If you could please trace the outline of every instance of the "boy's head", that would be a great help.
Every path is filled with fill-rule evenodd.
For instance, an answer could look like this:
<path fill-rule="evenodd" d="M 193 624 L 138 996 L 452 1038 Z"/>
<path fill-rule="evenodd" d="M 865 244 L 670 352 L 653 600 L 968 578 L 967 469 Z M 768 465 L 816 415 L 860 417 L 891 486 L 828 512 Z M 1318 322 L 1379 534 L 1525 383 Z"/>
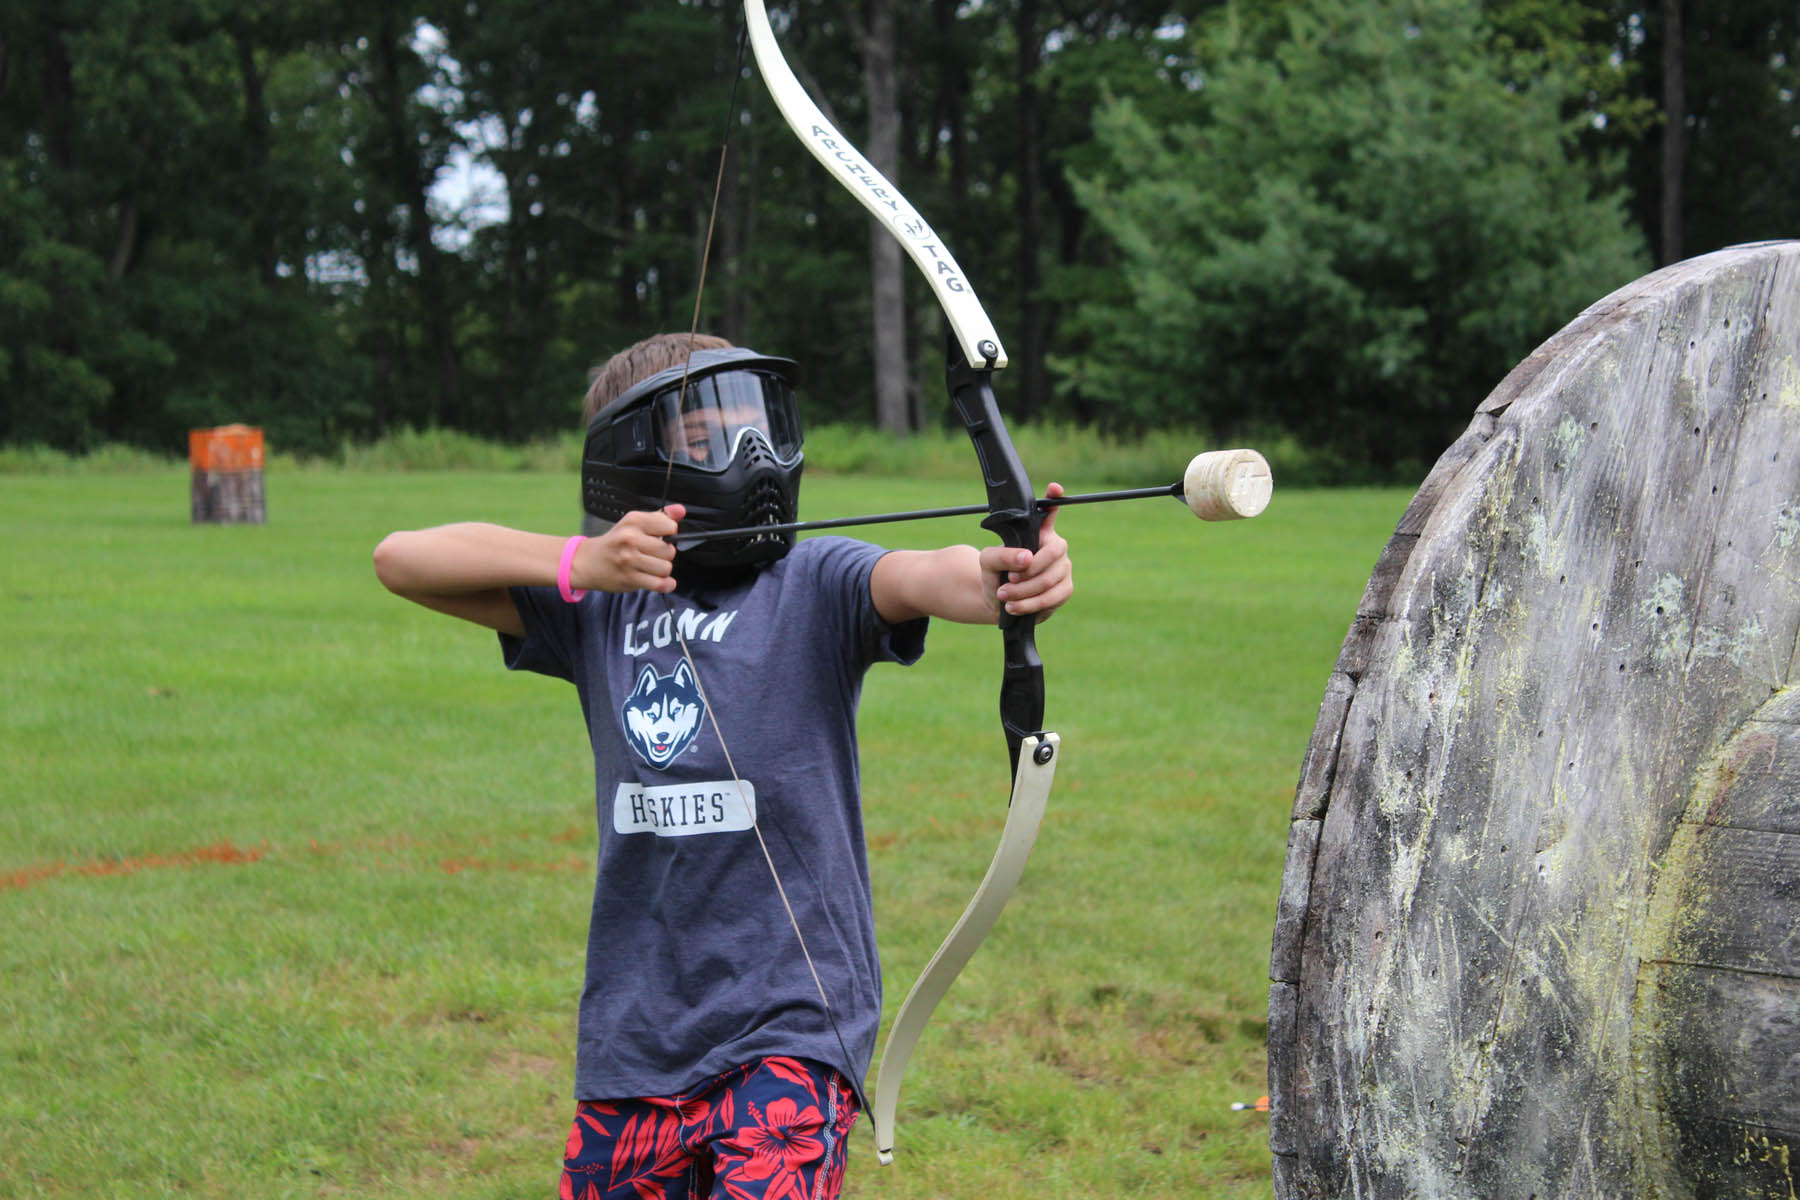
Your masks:
<path fill-rule="evenodd" d="M 664 333 L 651 336 L 615 354 L 605 363 L 590 370 L 588 387 L 584 400 L 582 421 L 584 430 L 589 426 L 598 412 L 620 397 L 633 386 L 662 371 L 685 364 L 690 354 L 702 350 L 728 349 L 732 344 L 728 340 L 711 334 Z"/>
<path fill-rule="evenodd" d="M 676 334 L 649 338 L 620 353 L 592 374 L 584 409 L 588 431 L 583 454 L 582 496 L 590 533 L 602 531 L 626 512 L 678 502 L 687 506 L 684 532 L 783 524 L 795 520 L 803 454 L 794 385 L 797 366 L 790 360 L 761 355 L 713 336 Z M 753 535 L 702 543 L 677 554 L 677 576 L 761 566 L 783 557 L 794 541 L 790 533 Z"/>

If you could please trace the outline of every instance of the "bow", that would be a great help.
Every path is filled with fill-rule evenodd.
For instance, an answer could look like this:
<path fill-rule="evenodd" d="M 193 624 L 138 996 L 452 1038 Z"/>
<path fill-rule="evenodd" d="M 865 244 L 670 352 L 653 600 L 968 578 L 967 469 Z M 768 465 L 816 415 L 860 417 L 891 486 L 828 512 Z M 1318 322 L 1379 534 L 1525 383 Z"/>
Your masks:
<path fill-rule="evenodd" d="M 950 324 L 947 383 L 953 407 L 970 434 L 983 474 L 989 505 L 982 526 L 997 534 L 1005 545 L 1036 551 L 1043 513 L 999 411 L 992 388 L 993 374 L 1007 363 L 998 335 L 953 255 L 901 193 L 826 119 L 798 82 L 779 50 L 762 0 L 744 0 L 749 37 L 762 78 L 784 118 L 810 152 L 891 232 L 927 279 Z M 1035 616 L 1015 616 L 1002 612 L 999 621 L 1005 651 L 999 710 L 1014 774 L 1007 820 L 994 858 L 973 898 L 902 1003 L 884 1044 L 870 1113 L 880 1163 L 892 1162 L 894 1117 L 905 1066 L 934 1008 L 992 927 L 1017 884 L 1039 828 L 1054 775 L 1059 737 L 1041 729 L 1045 699 L 1042 662 L 1035 645 Z"/>

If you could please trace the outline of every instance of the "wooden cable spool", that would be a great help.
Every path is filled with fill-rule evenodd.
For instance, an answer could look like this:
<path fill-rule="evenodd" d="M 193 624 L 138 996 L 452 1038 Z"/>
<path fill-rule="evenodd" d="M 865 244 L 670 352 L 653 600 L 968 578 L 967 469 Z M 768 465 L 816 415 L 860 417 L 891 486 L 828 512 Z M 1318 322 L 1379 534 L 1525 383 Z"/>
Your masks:
<path fill-rule="evenodd" d="M 1324 695 L 1297 792 L 1272 953 L 1269 1046 L 1277 1197 L 1794 1197 L 1800 1174 L 1800 594 L 1800 241 L 1736 247 L 1660 270 L 1604 298 L 1543 345 L 1505 379 L 1429 475 L 1378 561 Z"/>

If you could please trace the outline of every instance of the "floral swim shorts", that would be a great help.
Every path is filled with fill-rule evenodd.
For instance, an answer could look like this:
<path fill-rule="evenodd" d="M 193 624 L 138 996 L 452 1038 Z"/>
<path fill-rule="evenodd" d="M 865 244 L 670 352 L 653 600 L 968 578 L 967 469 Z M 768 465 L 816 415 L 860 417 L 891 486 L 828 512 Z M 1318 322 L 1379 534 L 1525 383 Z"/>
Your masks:
<path fill-rule="evenodd" d="M 613 1101 L 581 1101 L 566 1146 L 560 1193 L 563 1200 L 726 1200 L 831 1200 L 839 1195 L 843 1180 L 847 1140 L 859 1110 L 848 1082 L 833 1068 L 795 1058 L 773 1057 L 740 1067 L 676 1096 Z"/>

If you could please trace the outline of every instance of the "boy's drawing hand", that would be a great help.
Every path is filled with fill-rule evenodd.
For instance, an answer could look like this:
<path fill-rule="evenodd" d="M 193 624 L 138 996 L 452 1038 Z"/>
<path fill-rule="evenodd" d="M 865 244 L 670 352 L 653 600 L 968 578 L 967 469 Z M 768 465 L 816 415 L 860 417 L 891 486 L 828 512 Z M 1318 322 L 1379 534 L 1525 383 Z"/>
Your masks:
<path fill-rule="evenodd" d="M 570 574 L 575 585 L 611 592 L 647 590 L 666 594 L 677 585 L 672 573 L 675 548 L 669 540 L 677 531 L 679 521 L 685 517 L 685 506 L 672 503 L 659 511 L 635 511 L 626 514 L 607 532 L 580 545 Z"/>
<path fill-rule="evenodd" d="M 1041 622 L 1068 600 L 1073 591 L 1072 568 L 1067 541 L 1053 529 L 1058 509 L 1052 509 L 1045 517 L 1040 527 L 1038 551 L 1034 554 L 1019 548 L 992 546 L 980 550 L 980 562 L 987 585 L 989 603 L 996 613 L 1004 606 L 1006 612 L 1013 615 L 1035 614 Z M 1046 493 L 1050 498 L 1065 494 L 1061 484 L 1051 483 Z"/>

